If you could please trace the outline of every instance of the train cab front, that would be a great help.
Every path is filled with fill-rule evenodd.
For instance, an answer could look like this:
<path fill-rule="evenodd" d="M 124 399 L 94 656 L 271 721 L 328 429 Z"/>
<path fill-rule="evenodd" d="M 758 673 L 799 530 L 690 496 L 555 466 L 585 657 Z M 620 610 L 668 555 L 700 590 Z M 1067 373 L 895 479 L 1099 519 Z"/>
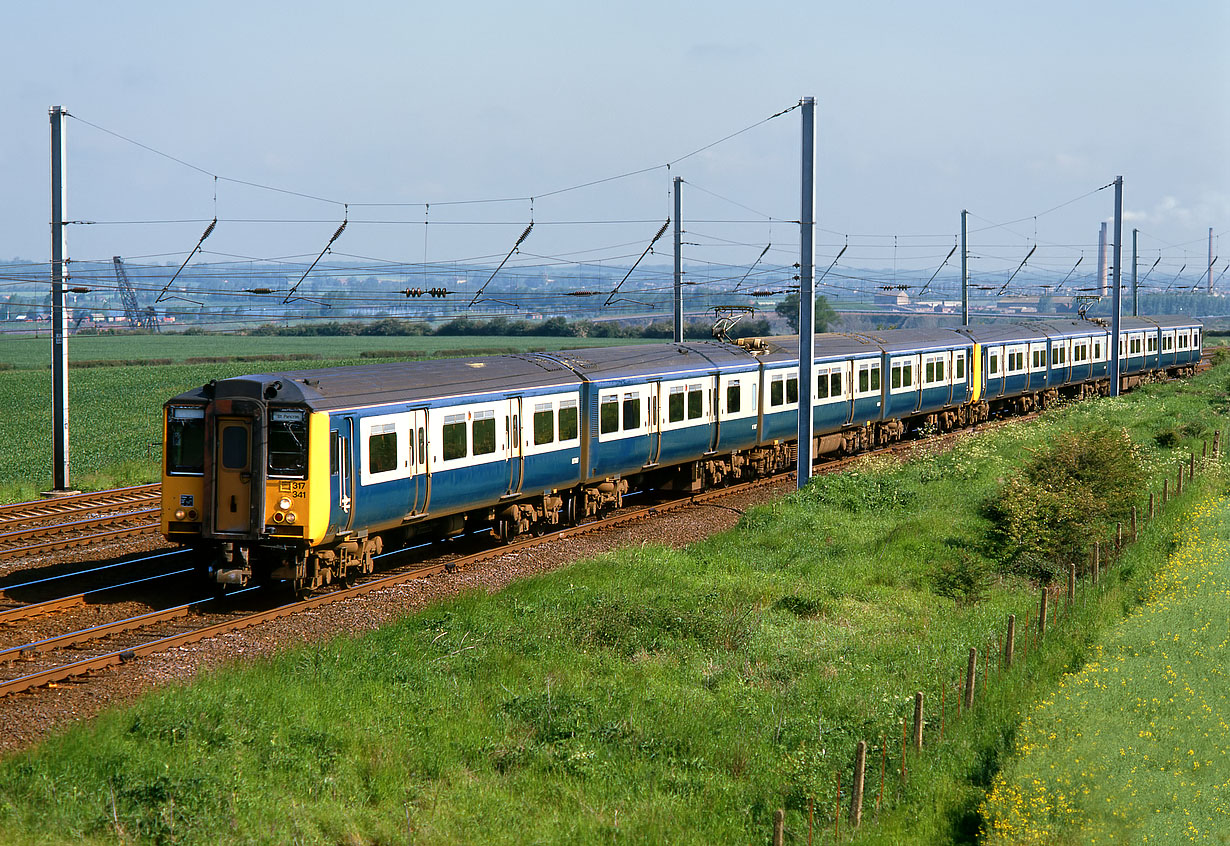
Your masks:
<path fill-rule="evenodd" d="M 324 462 L 327 468 L 327 414 L 314 415 L 299 403 L 304 399 L 299 391 L 284 391 L 281 379 L 243 377 L 216 382 L 166 403 L 166 456 L 163 485 L 163 530 L 168 540 L 189 545 L 201 552 L 201 565 L 217 585 L 237 588 L 273 573 L 304 557 L 313 537 L 310 477 L 312 441 L 324 443 Z"/>

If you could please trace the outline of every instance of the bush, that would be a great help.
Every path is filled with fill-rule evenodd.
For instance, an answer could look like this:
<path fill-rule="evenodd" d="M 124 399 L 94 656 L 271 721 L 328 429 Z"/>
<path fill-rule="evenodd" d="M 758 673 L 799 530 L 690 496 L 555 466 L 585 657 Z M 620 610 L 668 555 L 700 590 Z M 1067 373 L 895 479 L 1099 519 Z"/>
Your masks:
<path fill-rule="evenodd" d="M 1089 541 L 1112 522 L 1127 516 L 1145 477 L 1139 450 L 1124 430 L 1103 428 L 1085 432 L 1064 433 L 1048 446 L 1039 449 L 1023 467 L 1006 480 L 988 509 L 1005 563 L 1045 578 L 1050 567 L 1038 567 L 1039 562 L 1052 562 L 1060 571 L 1071 563 L 1083 564 Z"/>
<path fill-rule="evenodd" d="M 993 573 L 993 564 L 982 556 L 964 549 L 957 549 L 952 556 L 939 561 L 932 574 L 933 589 L 936 594 L 954 599 L 958 605 L 971 605 L 985 598 Z"/>

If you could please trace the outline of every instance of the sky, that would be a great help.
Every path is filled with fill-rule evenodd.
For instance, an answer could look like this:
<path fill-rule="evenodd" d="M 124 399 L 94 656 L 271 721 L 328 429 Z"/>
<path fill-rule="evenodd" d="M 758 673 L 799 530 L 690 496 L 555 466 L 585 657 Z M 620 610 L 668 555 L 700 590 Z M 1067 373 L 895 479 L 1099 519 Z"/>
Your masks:
<path fill-rule="evenodd" d="M 843 263 L 889 268 L 904 278 L 930 275 L 956 243 L 962 209 L 968 209 L 972 262 L 985 272 L 1009 270 L 1039 245 L 1030 267 L 1061 274 L 1079 259 L 1091 266 L 1100 223 L 1113 215 L 1113 179 L 1124 176 L 1125 250 L 1136 228 L 1143 260 L 1163 259 L 1166 273 L 1205 266 L 1210 226 L 1218 255 L 1230 261 L 1230 54 L 1220 42 L 1230 30 L 1230 5 L 1221 0 L 1097 3 L 1054 0 L 985 3 L 823 2 L 460 2 L 93 2 L 69 1 L 6 8 L 0 143 L 0 259 L 49 259 L 49 106 L 67 109 L 68 211 L 68 239 L 71 258 L 180 263 L 193 249 L 209 221 L 220 221 L 193 263 L 242 258 L 311 261 L 345 219 L 331 260 L 497 264 L 532 220 L 536 224 L 511 264 L 587 261 L 629 265 L 672 212 L 672 179 L 680 176 L 687 261 L 750 264 L 771 243 L 770 260 L 789 264 L 799 251 L 801 109 L 802 97 L 816 98 L 816 263 L 821 268 L 849 243 Z M 657 243 L 651 261 L 669 261 L 670 236 Z"/>

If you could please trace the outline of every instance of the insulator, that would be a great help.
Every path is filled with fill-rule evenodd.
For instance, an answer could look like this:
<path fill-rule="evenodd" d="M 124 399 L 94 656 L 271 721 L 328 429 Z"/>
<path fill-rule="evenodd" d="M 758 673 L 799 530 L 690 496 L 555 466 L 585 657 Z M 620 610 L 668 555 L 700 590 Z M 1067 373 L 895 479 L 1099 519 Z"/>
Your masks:
<path fill-rule="evenodd" d="M 245 292 L 255 294 L 269 294 L 273 293 L 271 288 L 260 288 L 244 289 Z"/>

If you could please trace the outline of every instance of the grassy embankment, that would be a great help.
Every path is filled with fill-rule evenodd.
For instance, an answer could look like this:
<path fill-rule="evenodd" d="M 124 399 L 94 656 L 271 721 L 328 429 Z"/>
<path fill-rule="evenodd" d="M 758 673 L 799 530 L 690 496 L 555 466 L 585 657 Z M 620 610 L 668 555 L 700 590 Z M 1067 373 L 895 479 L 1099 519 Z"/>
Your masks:
<path fill-rule="evenodd" d="M 1225 423 L 1227 372 L 1221 367 L 1185 385 L 1156 386 L 1113 401 L 1076 405 L 904 465 L 870 461 L 856 473 L 823 477 L 806 491 L 746 514 L 737 529 L 679 552 L 648 544 L 514 585 L 496 596 L 469 594 L 361 638 L 345 637 L 206 676 L 188 687 L 165 690 L 0 764 L 0 841 L 106 842 L 137 837 L 166 842 L 766 842 L 775 808 L 784 807 L 793 842 L 805 841 L 809 798 L 815 802 L 818 827 L 831 826 L 837 772 L 848 786 L 855 741 L 872 743 L 868 796 L 865 842 L 948 842 L 975 837 L 985 791 L 1009 754 L 1023 707 L 1084 661 L 1086 645 L 1144 597 L 1184 505 L 1215 477 L 1205 476 L 1144 532 L 1096 594 L 1089 591 L 1028 661 L 982 692 L 976 709 L 954 722 L 949 696 L 944 742 L 937 745 L 933 722 L 923 756 L 910 755 L 906 787 L 888 777 L 882 813 L 874 812 L 882 737 L 887 742 L 891 775 L 914 690 L 923 690 L 933 710 L 942 684 L 953 682 L 969 648 L 995 640 L 1009 612 L 1024 621 L 1038 599 L 1035 582 L 997 560 L 989 508 L 1016 467 L 1067 431 L 1122 426 L 1130 431 L 1151 490 L 1193 443 Z"/>
<path fill-rule="evenodd" d="M 1056 689 L 1035 703 L 1016 732 L 1014 757 L 995 778 L 983 808 L 988 844 L 1230 842 L 1230 682 L 1226 619 L 1230 580 L 1230 499 L 1221 485 L 1219 491 L 1204 493 L 1192 506 L 1189 520 L 1176 528 L 1167 562 L 1149 581 L 1144 603 L 1133 610 L 1128 620 L 1091 648 L 1085 666 L 1063 677 Z"/>
<path fill-rule="evenodd" d="M 161 445 L 161 405 L 168 398 L 212 379 L 252 373 L 377 362 L 391 358 L 359 358 L 363 353 L 391 356 L 401 353 L 430 357 L 634 343 L 638 341 L 555 338 L 407 337 L 287 337 L 189 336 L 171 334 L 143 336 L 83 336 L 70 339 L 72 361 L 116 364 L 70 369 L 70 482 L 81 490 L 98 490 L 158 480 Z M 5 339 L 0 347 L 0 503 L 34 499 L 52 484 L 50 347 L 47 340 Z M 200 357 L 279 356 L 324 355 L 319 360 L 186 362 Z M 122 364 L 123 362 L 176 362 L 172 364 Z"/>

